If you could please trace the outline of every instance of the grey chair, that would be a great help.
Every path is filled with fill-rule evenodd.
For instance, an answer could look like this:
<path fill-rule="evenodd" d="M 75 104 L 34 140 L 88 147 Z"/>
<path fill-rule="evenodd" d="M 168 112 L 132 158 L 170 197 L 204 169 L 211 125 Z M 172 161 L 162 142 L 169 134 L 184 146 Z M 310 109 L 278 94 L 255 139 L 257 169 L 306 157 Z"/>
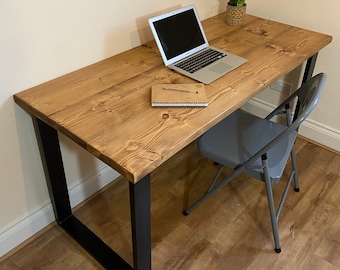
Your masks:
<path fill-rule="evenodd" d="M 326 81 L 326 75 L 321 73 L 312 78 L 304 84 L 264 119 L 239 110 L 235 112 L 210 129 L 198 139 L 196 147 L 198 152 L 203 156 L 216 162 L 220 166 L 215 177 L 210 184 L 205 194 L 185 211 L 184 214 L 188 215 L 205 200 L 222 187 L 228 183 L 240 173 L 244 173 L 256 179 L 264 181 L 266 190 L 276 252 L 281 252 L 278 229 L 278 220 L 292 180 L 294 178 L 294 190 L 298 193 L 299 187 L 294 148 L 294 144 L 298 133 L 298 128 L 315 107 L 320 97 Z M 272 190 L 272 185 L 279 183 L 290 154 L 292 169 L 288 180 L 277 209 L 275 208 Z M 232 173 L 221 181 L 217 181 L 221 173 L 225 166 L 235 169 Z M 278 123 L 283 115 L 285 124 Z M 274 116 L 278 116 L 276 122 L 271 121 Z M 294 109 L 294 116 L 290 108 L 293 105 Z"/>

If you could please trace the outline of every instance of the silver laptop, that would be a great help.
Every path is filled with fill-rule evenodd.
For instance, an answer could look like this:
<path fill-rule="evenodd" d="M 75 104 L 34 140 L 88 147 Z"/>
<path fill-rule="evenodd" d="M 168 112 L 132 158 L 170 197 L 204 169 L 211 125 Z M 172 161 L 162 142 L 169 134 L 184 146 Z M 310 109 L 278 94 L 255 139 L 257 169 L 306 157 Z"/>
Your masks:
<path fill-rule="evenodd" d="M 222 76 L 231 70 L 237 68 L 248 60 L 238 56 L 213 47 L 209 45 L 194 5 L 190 5 L 149 19 L 149 24 L 158 47 L 165 65 L 169 68 L 205 84 L 208 84 Z"/>

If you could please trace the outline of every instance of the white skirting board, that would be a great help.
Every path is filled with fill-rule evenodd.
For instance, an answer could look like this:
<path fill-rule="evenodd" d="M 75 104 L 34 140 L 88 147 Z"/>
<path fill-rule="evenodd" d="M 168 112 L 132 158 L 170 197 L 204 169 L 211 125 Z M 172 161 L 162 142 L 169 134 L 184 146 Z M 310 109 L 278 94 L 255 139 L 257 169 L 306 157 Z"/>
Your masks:
<path fill-rule="evenodd" d="M 307 118 L 302 124 L 299 129 L 299 134 L 309 139 L 327 147 L 335 150 L 336 151 L 340 151 L 340 131 L 331 128 L 322 124 L 311 119 Z M 244 105 L 242 109 L 259 116 L 264 118 L 269 113 L 277 107 L 273 105 L 256 98 L 254 98 Z"/>
<path fill-rule="evenodd" d="M 3 228 L 0 228 L 0 257 L 4 255 L 54 221 L 54 214 L 51 202 L 49 200 L 35 209 L 32 210 L 24 216 L 14 221 L 10 224 Z M 119 176 L 119 174 L 106 165 L 100 168 L 86 179 L 80 181 L 69 188 L 69 194 L 72 207 L 80 203 L 100 189 L 111 182 Z"/>

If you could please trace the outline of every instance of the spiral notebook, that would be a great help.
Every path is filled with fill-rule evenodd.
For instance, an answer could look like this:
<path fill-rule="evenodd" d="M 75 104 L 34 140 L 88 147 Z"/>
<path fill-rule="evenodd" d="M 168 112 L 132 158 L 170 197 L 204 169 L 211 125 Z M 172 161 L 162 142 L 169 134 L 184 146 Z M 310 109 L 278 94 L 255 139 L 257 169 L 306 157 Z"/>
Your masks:
<path fill-rule="evenodd" d="M 195 84 L 161 84 L 153 85 L 151 89 L 151 105 L 154 107 L 204 107 L 208 106 L 208 102 L 205 90 L 205 84 L 197 83 Z"/>

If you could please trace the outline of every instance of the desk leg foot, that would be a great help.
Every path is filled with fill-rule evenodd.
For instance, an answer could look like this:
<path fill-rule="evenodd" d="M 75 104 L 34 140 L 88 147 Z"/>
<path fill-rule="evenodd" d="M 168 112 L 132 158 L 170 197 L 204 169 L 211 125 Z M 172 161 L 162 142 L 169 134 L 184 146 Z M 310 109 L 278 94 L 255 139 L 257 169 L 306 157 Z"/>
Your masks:
<path fill-rule="evenodd" d="M 145 176 L 145 177 L 135 184 L 129 182 L 130 197 L 131 219 L 132 234 L 133 246 L 133 250 L 134 270 L 151 270 L 151 221 L 150 198 L 150 175 Z"/>

